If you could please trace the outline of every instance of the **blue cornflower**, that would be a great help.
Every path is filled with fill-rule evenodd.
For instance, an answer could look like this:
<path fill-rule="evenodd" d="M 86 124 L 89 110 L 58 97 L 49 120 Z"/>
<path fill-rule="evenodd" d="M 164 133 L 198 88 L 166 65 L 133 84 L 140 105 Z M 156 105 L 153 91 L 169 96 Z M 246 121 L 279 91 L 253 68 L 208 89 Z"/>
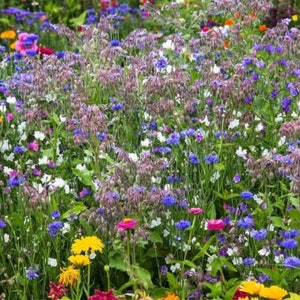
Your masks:
<path fill-rule="evenodd" d="M 152 130 L 156 130 L 157 128 L 157 122 L 155 121 L 151 121 L 149 125 L 149 129 Z"/>
<path fill-rule="evenodd" d="M 248 66 L 248 65 L 252 64 L 253 60 L 252 58 L 246 58 L 248 57 L 244 58 L 242 63 L 244 66 Z"/>
<path fill-rule="evenodd" d="M 173 175 L 169 175 L 168 177 L 167 175 L 167 180 L 169 183 L 178 182 L 179 180 L 179 176 L 175 175 L 171 176 Z"/>
<path fill-rule="evenodd" d="M 177 202 L 176 198 L 171 195 L 172 194 L 168 194 L 164 196 L 162 200 L 162 203 L 166 206 L 168 207 L 176 204 Z"/>
<path fill-rule="evenodd" d="M 97 208 L 96 213 L 100 215 L 104 214 L 105 210 L 103 207 L 99 207 L 101 208 Z"/>
<path fill-rule="evenodd" d="M 105 141 L 107 139 L 107 135 L 104 133 L 97 133 L 96 135 L 97 139 L 101 142 Z"/>
<path fill-rule="evenodd" d="M 26 269 L 26 278 L 31 280 L 36 279 L 39 277 L 38 269 L 32 268 L 34 267 L 30 267 Z"/>
<path fill-rule="evenodd" d="M 287 257 L 283 260 L 282 264 L 287 268 L 296 268 L 300 266 L 300 258 L 293 256 L 289 256 L 291 257 Z"/>
<path fill-rule="evenodd" d="M 65 52 L 63 51 L 59 51 L 55 52 L 56 57 L 60 59 L 63 59 L 65 56 Z"/>
<path fill-rule="evenodd" d="M 167 144 L 170 145 L 179 145 L 180 143 L 180 133 L 176 132 L 175 132 L 171 134 L 170 135 L 166 141 Z"/>
<path fill-rule="evenodd" d="M 2 228 L 6 227 L 6 223 L 2 220 L 0 220 L 0 229 L 4 229 Z"/>
<path fill-rule="evenodd" d="M 198 165 L 200 162 L 198 156 L 195 154 L 190 154 L 189 157 L 189 161 L 193 164 Z"/>
<path fill-rule="evenodd" d="M 299 230 L 293 229 L 290 230 L 285 230 L 287 231 L 281 230 L 280 229 L 279 234 L 284 237 L 287 238 L 294 238 L 300 235 L 298 234 L 300 233 Z"/>
<path fill-rule="evenodd" d="M 60 216 L 60 212 L 57 210 L 53 210 L 55 211 L 51 212 L 51 214 L 50 214 L 53 219 L 58 219 Z"/>
<path fill-rule="evenodd" d="M 291 99 L 290 97 L 287 97 L 281 100 L 281 106 L 284 112 L 286 113 L 290 111 Z"/>
<path fill-rule="evenodd" d="M 126 13 L 130 12 L 131 9 L 127 4 L 123 3 L 119 5 L 118 9 L 120 14 L 128 14 Z"/>
<path fill-rule="evenodd" d="M 178 207 L 182 209 L 186 209 L 188 207 L 188 203 L 187 203 L 186 199 L 181 199 L 178 203 Z"/>
<path fill-rule="evenodd" d="M 254 196 L 253 193 L 247 190 L 245 191 L 244 191 L 240 194 L 241 198 L 246 200 L 251 199 L 253 199 Z"/>
<path fill-rule="evenodd" d="M 209 164 L 219 163 L 220 160 L 218 155 L 210 154 L 204 157 L 204 161 Z"/>
<path fill-rule="evenodd" d="M 120 47 L 121 46 L 121 42 L 118 40 L 111 40 L 110 42 L 110 46 L 113 47 Z"/>
<path fill-rule="evenodd" d="M 13 152 L 16 153 L 20 153 L 21 154 L 25 152 L 25 148 L 22 146 L 16 146 L 13 148 Z"/>
<path fill-rule="evenodd" d="M 10 177 L 8 180 L 8 185 L 12 187 L 17 186 L 18 186 L 23 182 L 25 181 L 23 179 L 18 177 L 19 176 L 13 176 L 15 177 Z"/>
<path fill-rule="evenodd" d="M 57 234 L 60 229 L 63 228 L 63 222 L 59 221 L 54 221 L 54 222 L 48 225 L 48 230 L 49 234 L 53 237 L 56 237 Z"/>
<path fill-rule="evenodd" d="M 248 257 L 244 259 L 243 262 L 245 266 L 253 266 L 257 264 L 257 262 L 254 258 Z"/>
<path fill-rule="evenodd" d="M 167 147 L 156 147 L 158 148 L 154 148 L 153 151 L 157 153 L 166 154 L 168 154 L 172 152 L 171 148 Z"/>
<path fill-rule="evenodd" d="M 254 222 L 253 217 L 252 215 L 248 215 L 238 220 L 237 225 L 242 228 L 247 229 L 252 227 L 253 225 L 254 227 Z"/>
<path fill-rule="evenodd" d="M 247 211 L 248 208 L 246 203 L 241 203 L 239 208 L 241 208 L 239 209 L 243 212 Z"/>
<path fill-rule="evenodd" d="M 118 111 L 123 109 L 124 107 L 125 106 L 121 103 L 114 103 L 111 105 L 111 109 L 115 111 Z"/>
<path fill-rule="evenodd" d="M 37 51 L 36 50 L 28 49 L 26 50 L 25 51 L 26 55 L 32 57 L 36 56 L 37 55 Z"/>
<path fill-rule="evenodd" d="M 271 99 L 274 99 L 279 93 L 279 91 L 277 90 L 272 90 L 270 96 Z"/>
<path fill-rule="evenodd" d="M 280 243 L 280 247 L 281 246 L 287 249 L 292 249 L 296 247 L 297 247 L 298 243 L 296 240 L 292 239 L 286 239 Z"/>
<path fill-rule="evenodd" d="M 263 228 L 259 230 L 252 230 L 250 236 L 251 234 L 251 237 L 257 240 L 262 240 L 266 238 L 268 232 L 267 231 L 265 228 Z"/>
<path fill-rule="evenodd" d="M 168 63 L 168 62 L 167 58 L 163 56 L 156 60 L 155 65 L 156 68 L 160 70 L 163 69 L 165 69 L 167 67 Z"/>
<path fill-rule="evenodd" d="M 180 220 L 180 221 L 175 223 L 176 228 L 180 230 L 184 230 L 190 227 L 191 226 L 191 222 L 188 220 Z"/>

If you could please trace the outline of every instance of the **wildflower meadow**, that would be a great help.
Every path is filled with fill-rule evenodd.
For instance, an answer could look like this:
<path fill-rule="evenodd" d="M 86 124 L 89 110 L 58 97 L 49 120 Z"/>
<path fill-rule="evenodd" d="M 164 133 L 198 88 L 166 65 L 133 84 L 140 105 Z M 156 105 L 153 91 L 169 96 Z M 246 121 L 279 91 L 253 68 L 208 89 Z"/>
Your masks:
<path fill-rule="evenodd" d="M 200 300 L 300 299 L 300 19 L 300 1 L 241 0 L 131 1 L 104 0 L 98 1 L 11 1 L 0 5 L 0 300 L 15 300 L 67 299 L 76 300 Z"/>

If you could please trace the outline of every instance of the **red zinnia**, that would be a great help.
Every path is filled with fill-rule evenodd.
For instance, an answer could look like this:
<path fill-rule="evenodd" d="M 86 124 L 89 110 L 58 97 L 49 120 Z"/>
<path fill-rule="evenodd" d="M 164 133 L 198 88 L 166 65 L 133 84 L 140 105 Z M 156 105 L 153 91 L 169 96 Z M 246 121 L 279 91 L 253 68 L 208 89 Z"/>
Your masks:
<path fill-rule="evenodd" d="M 44 55 L 43 54 L 47 55 L 51 55 L 54 54 L 54 50 L 50 48 L 42 47 L 38 47 L 38 51 L 37 49 L 38 54 Z"/>
<path fill-rule="evenodd" d="M 50 282 L 50 292 L 46 295 L 52 298 L 50 299 L 56 300 L 60 299 L 67 291 L 68 293 L 68 289 L 64 288 L 65 287 L 61 284 L 56 285 L 54 282 Z"/>

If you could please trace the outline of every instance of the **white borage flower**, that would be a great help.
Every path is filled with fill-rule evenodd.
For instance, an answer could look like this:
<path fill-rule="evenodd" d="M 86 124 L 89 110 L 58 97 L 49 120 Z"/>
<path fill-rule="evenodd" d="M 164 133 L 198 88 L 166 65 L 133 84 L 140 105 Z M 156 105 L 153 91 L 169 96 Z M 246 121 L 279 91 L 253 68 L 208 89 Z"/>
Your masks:
<path fill-rule="evenodd" d="M 211 67 L 210 71 L 215 74 L 219 74 L 221 70 L 220 66 L 219 68 L 215 63 L 213 67 Z"/>
<path fill-rule="evenodd" d="M 284 258 L 284 255 L 282 254 L 279 255 L 274 257 L 274 262 L 278 264 L 282 262 Z"/>
<path fill-rule="evenodd" d="M 5 103 L 1 103 L 0 106 L 0 112 L 5 113 L 7 109 L 5 105 Z"/>
<path fill-rule="evenodd" d="M 61 188 L 65 186 L 67 184 L 66 181 L 59 177 L 58 177 L 54 179 L 52 183 L 53 186 Z"/>
<path fill-rule="evenodd" d="M 278 142 L 278 145 L 279 147 L 282 146 L 286 144 L 286 137 L 285 136 L 281 136 Z"/>
<path fill-rule="evenodd" d="M 49 257 L 47 261 L 48 265 L 52 267 L 56 267 L 58 265 L 57 260 L 57 259 Z"/>
<path fill-rule="evenodd" d="M 87 169 L 86 165 L 82 164 L 77 164 L 75 168 L 76 169 L 80 171 L 86 171 Z"/>
<path fill-rule="evenodd" d="M 66 221 L 63 225 L 62 229 L 61 227 L 61 232 L 64 234 L 69 232 L 71 227 L 70 228 L 70 224 L 67 222 Z"/>
<path fill-rule="evenodd" d="M 166 137 L 160 132 L 158 132 L 156 136 L 156 138 L 160 141 L 158 142 L 164 143 L 166 141 Z"/>
<path fill-rule="evenodd" d="M 3 173 L 7 175 L 8 175 L 14 170 L 6 166 L 4 166 L 3 169 Z"/>
<path fill-rule="evenodd" d="M 17 129 L 19 134 L 21 134 L 25 131 L 26 127 L 27 127 L 26 122 L 22 122 L 18 125 L 18 129 Z"/>
<path fill-rule="evenodd" d="M 43 141 L 45 138 L 45 134 L 39 131 L 35 131 L 34 134 L 35 139 Z"/>
<path fill-rule="evenodd" d="M 262 249 L 258 250 L 258 254 L 261 256 L 269 256 L 271 252 L 269 248 L 270 247 L 263 247 Z"/>
<path fill-rule="evenodd" d="M 174 273 L 178 270 L 182 269 L 181 268 L 180 264 L 178 263 L 174 264 L 176 265 L 171 265 L 170 268 L 171 272 Z"/>
<path fill-rule="evenodd" d="M 239 265 L 243 264 L 243 259 L 240 257 L 234 257 L 232 260 L 232 264 L 235 265 Z"/>
<path fill-rule="evenodd" d="M 147 138 L 145 140 L 141 141 L 141 146 L 147 148 L 151 145 L 151 141 Z"/>
<path fill-rule="evenodd" d="M 169 236 L 170 232 L 168 230 L 164 229 L 163 232 L 163 237 L 165 237 Z"/>
<path fill-rule="evenodd" d="M 253 199 L 258 205 L 261 205 L 263 203 L 263 199 L 258 196 L 259 195 L 255 195 L 254 194 Z"/>
<path fill-rule="evenodd" d="M 44 183 L 49 183 L 52 177 L 52 176 L 45 173 L 44 173 L 41 178 L 41 182 Z"/>
<path fill-rule="evenodd" d="M 11 147 L 8 140 L 4 140 L 0 141 L 0 152 L 3 153 L 6 151 L 11 149 Z"/>
<path fill-rule="evenodd" d="M 9 155 L 4 154 L 3 157 L 6 161 L 14 161 L 14 153 L 10 153 Z"/>
<path fill-rule="evenodd" d="M 9 234 L 5 233 L 3 237 L 4 239 L 4 243 L 8 243 L 10 238 Z"/>
<path fill-rule="evenodd" d="M 158 217 L 158 218 L 152 220 L 150 224 L 150 228 L 154 228 L 160 225 L 161 225 L 161 218 Z"/>
<path fill-rule="evenodd" d="M 137 154 L 135 153 L 129 153 L 128 156 L 131 161 L 136 162 L 140 159 L 139 158 Z"/>
<path fill-rule="evenodd" d="M 211 176 L 210 181 L 211 183 L 215 183 L 220 177 L 221 176 L 219 171 L 217 171 Z"/>
<path fill-rule="evenodd" d="M 175 50 L 175 45 L 172 40 L 168 40 L 162 44 L 162 47 L 165 49 Z"/>
<path fill-rule="evenodd" d="M 95 252 L 91 252 L 91 255 L 90 253 L 89 257 L 91 260 L 95 259 L 96 255 L 96 253 Z"/>
<path fill-rule="evenodd" d="M 16 102 L 16 98 L 12 96 L 13 97 L 7 97 L 6 102 L 10 104 L 15 104 Z"/>
<path fill-rule="evenodd" d="M 229 124 L 228 129 L 233 129 L 239 126 L 240 122 L 239 119 L 236 119 L 232 120 Z"/>
<path fill-rule="evenodd" d="M 260 122 L 260 123 L 256 125 L 255 130 L 256 132 L 260 132 L 264 129 L 264 125 Z"/>
<path fill-rule="evenodd" d="M 46 156 L 44 156 L 38 159 L 38 164 L 40 165 L 44 165 L 48 164 L 49 160 L 50 159 Z"/>
<path fill-rule="evenodd" d="M 239 147 L 236 151 L 236 155 L 244 159 L 247 159 L 247 151 L 246 149 L 242 149 L 242 148 L 240 145 Z"/>

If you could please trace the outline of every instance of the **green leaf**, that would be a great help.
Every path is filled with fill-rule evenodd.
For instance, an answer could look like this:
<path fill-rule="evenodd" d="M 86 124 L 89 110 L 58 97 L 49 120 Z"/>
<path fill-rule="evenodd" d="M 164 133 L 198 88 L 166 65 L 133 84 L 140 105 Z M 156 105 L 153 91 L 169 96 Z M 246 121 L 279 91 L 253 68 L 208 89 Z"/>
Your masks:
<path fill-rule="evenodd" d="M 75 214 L 77 215 L 86 210 L 88 208 L 82 203 L 84 202 L 77 202 L 74 207 L 65 212 L 62 216 L 64 220 L 65 219 L 69 217 L 69 216 Z"/>
<path fill-rule="evenodd" d="M 83 184 L 90 186 L 92 185 L 93 177 L 93 172 L 88 170 L 83 170 L 73 169 L 72 171 L 74 175 L 75 175 L 81 180 Z"/>
<path fill-rule="evenodd" d="M 300 300 L 300 295 L 298 295 L 294 293 L 290 292 L 289 294 L 290 298 L 285 298 L 285 300 Z"/>
<path fill-rule="evenodd" d="M 152 298 L 154 299 L 158 299 L 166 296 L 167 294 L 167 292 L 171 292 L 170 289 L 164 288 L 156 288 L 150 293 L 152 294 Z"/>
<path fill-rule="evenodd" d="M 124 262 L 124 258 L 123 255 L 117 253 L 110 257 L 109 258 L 109 267 L 117 269 L 121 271 L 128 272 L 129 270 L 128 265 Z"/>
<path fill-rule="evenodd" d="M 178 280 L 176 278 L 172 273 L 168 272 L 167 272 L 166 276 L 170 287 L 172 289 L 170 290 L 175 290 L 179 288 L 180 286 Z"/>
<path fill-rule="evenodd" d="M 284 229 L 286 229 L 288 228 L 284 225 L 283 221 L 284 220 L 280 217 L 273 216 L 275 217 L 270 217 L 271 221 L 272 219 L 272 224 L 276 227 Z"/>
<path fill-rule="evenodd" d="M 161 244 L 163 243 L 163 240 L 160 235 L 156 232 L 151 232 L 150 235 L 149 240 L 150 238 L 150 241 L 154 243 Z"/>
<path fill-rule="evenodd" d="M 148 289 L 153 287 L 153 284 L 151 279 L 151 275 L 149 271 L 143 268 L 136 265 L 133 266 L 136 272 L 136 275 L 138 279 L 140 284 L 142 284 L 145 289 Z"/>
<path fill-rule="evenodd" d="M 215 240 L 215 235 L 213 235 L 204 245 L 200 251 L 196 254 L 192 260 L 193 262 L 197 260 L 198 259 L 199 259 L 205 255 L 207 251 L 210 246 Z"/>
<path fill-rule="evenodd" d="M 75 27 L 82 25 L 86 22 L 85 21 L 87 13 L 85 10 L 81 15 L 76 18 L 74 18 L 70 19 L 70 24 Z"/>
<path fill-rule="evenodd" d="M 6 18 L 0 18 L 0 23 L 4 24 L 10 27 L 12 26 L 11 22 Z"/>

